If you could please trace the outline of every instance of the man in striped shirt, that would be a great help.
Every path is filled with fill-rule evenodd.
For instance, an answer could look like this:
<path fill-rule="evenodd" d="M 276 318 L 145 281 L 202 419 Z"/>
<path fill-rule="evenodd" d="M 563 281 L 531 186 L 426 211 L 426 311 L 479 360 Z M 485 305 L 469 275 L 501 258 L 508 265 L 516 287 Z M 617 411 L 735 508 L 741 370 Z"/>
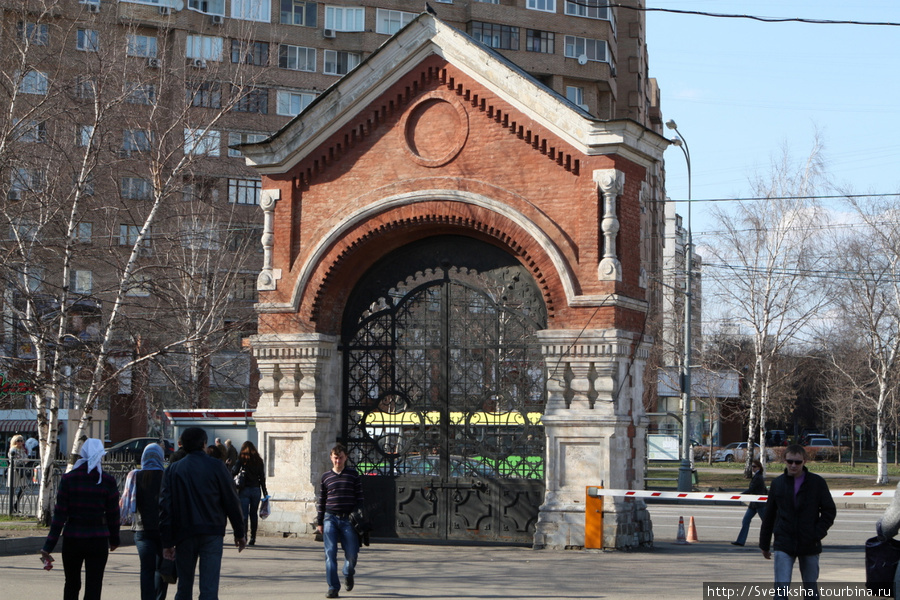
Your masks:
<path fill-rule="evenodd" d="M 350 592 L 354 586 L 355 567 L 360 546 L 359 538 L 349 516 L 354 510 L 362 505 L 363 497 L 361 479 L 355 470 L 346 466 L 347 452 L 343 445 L 338 444 L 330 451 L 333 468 L 322 475 L 317 506 L 317 532 L 323 535 L 326 558 L 326 578 L 328 585 L 327 598 L 337 598 L 341 585 L 337 570 L 337 546 L 339 541 L 344 552 L 344 563 L 343 570 L 345 589 Z"/>

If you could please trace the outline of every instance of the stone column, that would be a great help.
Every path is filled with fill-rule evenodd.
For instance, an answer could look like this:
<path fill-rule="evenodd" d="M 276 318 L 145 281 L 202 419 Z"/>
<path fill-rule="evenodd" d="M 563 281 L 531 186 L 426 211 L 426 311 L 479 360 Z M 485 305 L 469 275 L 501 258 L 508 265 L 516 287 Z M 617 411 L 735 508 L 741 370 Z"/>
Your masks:
<path fill-rule="evenodd" d="M 254 416 L 258 433 L 259 448 L 266 465 L 267 488 L 272 497 L 272 515 L 260 524 L 261 531 L 268 533 L 295 534 L 310 533 L 315 517 L 316 488 L 320 475 L 329 467 L 328 452 L 339 435 L 341 413 L 340 380 L 340 363 L 336 337 L 318 334 L 271 335 L 255 335 L 250 342 L 260 370 L 260 399 Z"/>
<path fill-rule="evenodd" d="M 624 173 L 614 169 L 605 169 L 593 171 L 593 181 L 597 183 L 600 196 L 601 214 L 600 232 L 602 239 L 603 254 L 598 264 L 598 279 L 604 281 L 622 281 L 622 269 L 616 248 L 616 239 L 620 226 L 617 211 L 617 202 L 624 189 Z"/>
<path fill-rule="evenodd" d="M 635 336 L 627 331 L 611 330 L 547 330 L 539 332 L 548 375 L 548 403 L 543 419 L 547 438 L 545 498 L 540 510 L 535 537 L 535 548 L 578 548 L 584 546 L 585 496 L 587 485 L 628 490 L 642 484 L 647 420 L 642 405 L 643 373 L 649 347 L 646 343 L 635 348 Z M 642 500 L 605 497 L 603 513 L 604 525 L 603 547 L 623 549 L 652 543 L 649 516 Z"/>

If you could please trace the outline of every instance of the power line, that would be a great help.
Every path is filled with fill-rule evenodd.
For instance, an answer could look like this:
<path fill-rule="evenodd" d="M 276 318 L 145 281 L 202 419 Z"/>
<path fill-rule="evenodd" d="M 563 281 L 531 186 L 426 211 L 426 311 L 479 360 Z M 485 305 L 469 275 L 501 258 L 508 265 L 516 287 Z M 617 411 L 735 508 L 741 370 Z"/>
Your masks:
<path fill-rule="evenodd" d="M 682 203 L 717 202 L 769 201 L 784 200 L 817 200 L 840 199 L 894 197 L 900 197 L 900 192 L 893 193 L 855 194 L 819 195 L 777 196 L 748 197 L 728 198 L 684 199 L 675 199 L 667 198 L 666 202 Z"/>
<path fill-rule="evenodd" d="M 655 12 L 716 18 L 743 19 L 767 23 L 788 23 L 793 22 L 806 24 L 827 25 L 889 26 L 895 26 L 900 27 L 900 23 L 887 21 L 868 21 L 846 20 L 818 19 L 795 17 L 768 17 L 755 15 L 719 13 L 678 9 L 633 6 L 616 3 L 607 3 L 606 6 L 610 7 L 645 12 Z M 566 0 L 570 3 L 590 8 L 602 8 L 603 6 L 596 3 L 591 4 L 574 0 Z"/>

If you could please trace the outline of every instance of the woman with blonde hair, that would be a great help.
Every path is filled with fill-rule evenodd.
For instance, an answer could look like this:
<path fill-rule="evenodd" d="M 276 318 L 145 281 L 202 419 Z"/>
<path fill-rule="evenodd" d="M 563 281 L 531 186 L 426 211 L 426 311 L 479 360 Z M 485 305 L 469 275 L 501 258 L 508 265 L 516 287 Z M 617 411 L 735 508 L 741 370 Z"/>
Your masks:
<path fill-rule="evenodd" d="M 13 505 L 13 512 L 19 512 L 19 502 L 27 484 L 27 470 L 23 462 L 28 458 L 28 453 L 25 446 L 25 438 L 21 435 L 14 435 L 10 441 L 10 446 L 8 454 L 9 461 L 8 478 L 8 485 L 9 489 L 14 490 Z"/>

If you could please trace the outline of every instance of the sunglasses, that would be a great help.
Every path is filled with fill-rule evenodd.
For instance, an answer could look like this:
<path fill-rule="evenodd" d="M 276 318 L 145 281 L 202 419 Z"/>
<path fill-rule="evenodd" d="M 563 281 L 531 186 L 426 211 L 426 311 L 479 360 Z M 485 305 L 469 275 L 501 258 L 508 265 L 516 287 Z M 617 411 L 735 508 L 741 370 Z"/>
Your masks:
<path fill-rule="evenodd" d="M 794 460 L 786 459 L 785 462 L 790 465 L 802 465 L 804 461 L 802 460 Z"/>

